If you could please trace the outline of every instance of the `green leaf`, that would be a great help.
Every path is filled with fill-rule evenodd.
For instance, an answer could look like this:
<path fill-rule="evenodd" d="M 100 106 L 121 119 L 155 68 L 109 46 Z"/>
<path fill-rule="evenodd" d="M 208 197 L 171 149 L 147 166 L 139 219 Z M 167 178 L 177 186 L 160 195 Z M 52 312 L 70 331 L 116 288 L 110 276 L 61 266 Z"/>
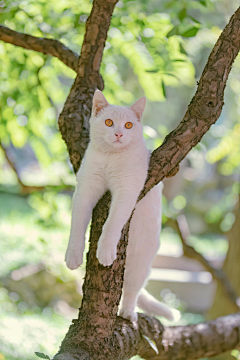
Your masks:
<path fill-rule="evenodd" d="M 198 2 L 200 3 L 204 6 L 205 6 L 206 8 L 207 4 L 205 0 L 202 0 Z"/>
<path fill-rule="evenodd" d="M 162 79 L 162 89 L 164 97 L 166 98 L 166 92 L 165 85 Z"/>
<path fill-rule="evenodd" d="M 192 37 L 196 35 L 199 29 L 199 27 L 193 27 L 181 34 L 183 37 Z"/>
<path fill-rule="evenodd" d="M 184 48 L 182 44 L 180 42 L 180 52 L 186 55 L 187 55 L 187 53 Z"/>
<path fill-rule="evenodd" d="M 45 359 L 49 359 L 50 360 L 50 357 L 49 356 L 39 352 L 35 352 L 36 355 L 41 358 Z"/>
<path fill-rule="evenodd" d="M 178 79 L 179 78 L 175 75 L 171 73 L 164 73 L 164 75 L 166 75 L 174 77 L 174 78 Z"/>
<path fill-rule="evenodd" d="M 186 8 L 184 8 L 178 13 L 178 17 L 180 20 L 181 21 L 186 17 L 187 13 L 187 12 Z"/>
<path fill-rule="evenodd" d="M 148 337 L 144 335 L 142 336 L 147 340 L 149 344 L 156 353 L 157 354 L 159 354 L 159 352 L 155 342 L 151 339 Z"/>
<path fill-rule="evenodd" d="M 165 5 L 165 8 L 168 9 L 172 7 L 175 3 L 175 0 L 171 1 Z"/>
<path fill-rule="evenodd" d="M 198 20 L 193 17 L 189 15 L 187 16 L 193 21 L 199 24 L 201 24 Z"/>
<path fill-rule="evenodd" d="M 183 59 L 172 59 L 172 61 L 179 62 L 185 62 L 185 60 Z"/>
<path fill-rule="evenodd" d="M 170 29 L 170 33 L 169 31 L 167 35 L 166 34 L 167 38 L 173 36 L 174 35 L 178 35 L 179 34 L 178 29 L 178 28 L 176 25 L 171 31 Z"/>
<path fill-rule="evenodd" d="M 154 70 L 146 70 L 146 72 L 151 73 L 156 73 L 160 70 L 156 69 L 152 69 Z"/>

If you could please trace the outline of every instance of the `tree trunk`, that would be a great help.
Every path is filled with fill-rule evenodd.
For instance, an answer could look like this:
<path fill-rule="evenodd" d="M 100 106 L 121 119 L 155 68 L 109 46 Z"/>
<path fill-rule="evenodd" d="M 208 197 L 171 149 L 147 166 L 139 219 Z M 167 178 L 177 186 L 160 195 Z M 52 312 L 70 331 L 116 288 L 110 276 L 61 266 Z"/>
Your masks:
<path fill-rule="evenodd" d="M 97 359 L 126 359 L 134 354 L 123 346 L 128 337 L 116 333 L 115 326 L 120 321 L 116 316 L 121 294 L 129 226 L 130 220 L 125 226 L 119 243 L 117 260 L 109 267 L 104 267 L 99 264 L 96 257 L 97 242 L 101 233 L 102 227 L 106 219 L 111 196 L 106 193 L 94 210 L 90 238 L 90 242 L 84 287 L 82 306 L 79 313 L 79 317 L 70 328 L 61 346 L 59 353 L 55 356 L 55 360 L 62 359 L 62 355 L 73 353 L 76 359 L 80 359 L 88 354 Z M 167 136 L 162 146 L 155 150 L 151 157 L 148 177 L 139 200 L 155 185 L 165 177 L 173 175 L 177 172 L 179 163 L 194 146 L 198 143 L 209 128 L 219 118 L 223 104 L 223 96 L 227 78 L 231 68 L 232 63 L 240 48 L 240 9 L 238 9 L 221 35 L 210 56 L 199 83 L 197 91 L 189 106 L 184 118 L 177 128 Z M 140 346 L 141 342 L 137 335 L 132 343 Z M 76 90 L 73 86 L 73 92 L 76 108 Z M 131 330 L 131 325 L 126 326 L 125 321 L 126 333 Z M 204 342 L 200 342 L 200 347 L 205 348 Z M 78 155 L 77 166 L 82 157 Z M 211 355 L 215 354 L 214 350 L 209 350 Z M 180 345 L 184 348 L 185 339 Z M 180 352 L 180 348 L 176 344 L 176 349 Z M 192 336 L 191 332 L 187 332 L 188 336 Z M 207 343 L 208 336 L 203 340 Z M 59 124 L 61 129 L 61 115 Z M 208 325 L 202 325 L 204 329 Z M 133 344 L 130 350 L 134 350 Z M 172 333 L 169 327 L 168 332 Z M 195 347 L 195 352 L 199 349 Z M 162 358 L 160 355 L 156 359 Z M 84 355 L 81 354 L 84 349 Z M 166 354 L 162 356 L 170 356 Z"/>
<path fill-rule="evenodd" d="M 224 317 L 207 323 L 189 326 L 164 328 L 156 318 L 139 314 L 138 324 L 133 324 L 116 316 L 121 294 L 130 220 L 124 226 L 119 244 L 117 260 L 109 267 L 104 267 L 97 262 L 96 255 L 97 243 L 104 223 L 107 217 L 110 201 L 109 191 L 99 202 L 93 212 L 90 240 L 90 248 L 87 258 L 86 274 L 83 289 L 83 299 L 78 319 L 74 320 L 54 360 L 127 359 L 136 354 L 148 359 L 194 359 L 218 354 L 238 346 L 240 337 L 240 314 Z M 96 88 L 103 89 L 103 82 L 99 72 L 104 47 L 112 13 L 118 0 L 94 0 L 92 10 L 86 24 L 86 31 L 78 64 L 76 67 L 77 56 L 59 42 L 50 42 L 39 38 L 39 48 L 36 38 L 0 27 L 0 40 L 55 56 L 76 70 L 77 76 L 59 119 L 59 128 L 66 143 L 74 171 L 78 170 L 89 140 L 89 122 L 93 94 Z M 180 162 L 217 120 L 222 110 L 224 91 L 229 72 L 240 48 L 240 7 L 230 20 L 214 47 L 199 83 L 197 91 L 183 119 L 177 128 L 167 136 L 161 147 L 155 150 L 151 156 L 148 177 L 139 200 L 154 186 L 167 176 L 172 176 L 178 171 Z M 158 348 L 153 350 L 153 340 Z"/>

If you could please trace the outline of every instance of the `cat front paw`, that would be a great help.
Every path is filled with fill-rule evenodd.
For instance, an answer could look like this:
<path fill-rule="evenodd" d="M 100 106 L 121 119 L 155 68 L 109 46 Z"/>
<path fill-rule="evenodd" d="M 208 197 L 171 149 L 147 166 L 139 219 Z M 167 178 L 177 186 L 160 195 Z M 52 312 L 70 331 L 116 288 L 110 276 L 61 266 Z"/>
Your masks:
<path fill-rule="evenodd" d="M 123 317 L 123 318 L 128 320 L 132 322 L 133 323 L 138 321 L 138 314 L 133 310 L 129 308 L 122 308 L 119 313 L 119 316 Z"/>
<path fill-rule="evenodd" d="M 117 256 L 117 248 L 111 244 L 102 242 L 100 238 L 99 242 L 96 255 L 99 261 L 99 263 L 103 265 L 104 266 L 109 266 L 113 263 Z"/>
<path fill-rule="evenodd" d="M 76 269 L 82 264 L 83 260 L 83 251 L 80 249 L 72 247 L 68 247 L 65 257 L 65 261 L 68 268 L 72 270 Z"/>

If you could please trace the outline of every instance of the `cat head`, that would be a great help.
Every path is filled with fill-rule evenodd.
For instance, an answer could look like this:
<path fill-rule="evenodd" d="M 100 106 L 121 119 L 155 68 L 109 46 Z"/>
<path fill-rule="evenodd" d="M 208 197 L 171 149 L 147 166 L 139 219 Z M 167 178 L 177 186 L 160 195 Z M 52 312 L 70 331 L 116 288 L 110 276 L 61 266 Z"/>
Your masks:
<path fill-rule="evenodd" d="M 103 151 L 111 151 L 115 152 L 122 149 L 136 146 L 138 143 L 143 141 L 141 119 L 144 109 L 146 101 L 145 97 L 140 99 L 130 107 L 111 105 L 108 103 L 101 91 L 96 90 L 93 99 L 92 114 L 90 120 L 90 140 L 96 147 Z"/>

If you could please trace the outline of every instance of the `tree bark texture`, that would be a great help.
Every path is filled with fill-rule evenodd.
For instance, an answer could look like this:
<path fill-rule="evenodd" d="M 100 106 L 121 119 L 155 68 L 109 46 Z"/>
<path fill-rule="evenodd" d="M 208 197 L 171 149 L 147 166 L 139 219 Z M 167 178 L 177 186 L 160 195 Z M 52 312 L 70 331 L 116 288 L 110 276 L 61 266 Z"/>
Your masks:
<path fill-rule="evenodd" d="M 208 130 L 212 124 L 216 122 L 221 113 L 224 102 L 223 97 L 226 84 L 231 68 L 240 48 L 240 9 L 239 7 L 223 31 L 213 49 L 200 79 L 196 93 L 190 103 L 187 111 L 183 119 L 175 130 L 170 133 L 165 139 L 162 145 L 153 152 L 151 157 L 148 178 L 140 197 L 141 198 L 155 185 L 165 177 L 176 173 L 179 164 L 187 154 L 201 139 Z"/>
<path fill-rule="evenodd" d="M 110 195 L 106 194 L 101 200 L 94 210 L 93 215 L 90 239 L 90 249 L 88 254 L 86 274 L 83 292 L 83 301 L 78 320 L 74 322 L 62 344 L 59 354 L 64 354 L 67 351 L 77 351 L 77 359 L 81 352 L 79 347 L 89 351 L 98 359 L 104 358 L 115 359 L 127 359 L 130 353 L 126 354 L 125 347 L 119 349 L 118 354 L 114 353 L 116 346 L 114 338 L 114 324 L 121 293 L 128 233 L 129 221 L 124 227 L 118 249 L 118 257 L 112 266 L 105 268 L 99 264 L 95 255 L 98 241 L 102 227 L 107 217 L 107 212 L 110 201 Z M 154 151 L 151 157 L 148 178 L 139 200 L 155 185 L 166 176 L 176 173 L 180 162 L 186 155 L 201 139 L 211 126 L 219 118 L 223 104 L 223 96 L 226 83 L 232 64 L 240 49 L 240 9 L 238 9 L 221 35 L 210 56 L 199 83 L 197 91 L 189 106 L 186 115 L 175 131 L 168 135 L 161 147 Z M 189 332 L 188 342 L 192 338 Z M 59 360 L 59 355 L 54 358 Z M 124 344 L 124 338 L 120 339 Z M 207 334 L 205 341 L 209 338 Z M 200 347 L 204 348 L 202 342 Z"/>
<path fill-rule="evenodd" d="M 111 197 L 109 191 L 99 202 L 93 212 L 90 240 L 90 248 L 87 258 L 87 264 L 85 280 L 83 288 L 83 299 L 78 319 L 74 320 L 54 360 L 65 359 L 110 359 L 114 360 L 125 359 L 137 354 L 147 359 L 195 359 L 205 356 L 212 356 L 233 348 L 239 345 L 240 314 L 235 314 L 206 323 L 191 326 L 163 328 L 157 319 L 143 315 L 139 315 L 139 323 L 134 325 L 116 316 L 122 288 L 125 258 L 129 225 L 130 221 L 124 227 L 118 247 L 118 257 L 111 267 L 104 267 L 99 264 L 95 255 L 98 241 L 102 227 L 107 217 Z M 218 118 L 222 110 L 224 89 L 231 67 L 240 48 L 240 7 L 233 16 L 221 35 L 210 56 L 199 83 L 197 91 L 191 102 L 183 119 L 177 128 L 167 136 L 162 145 L 152 153 L 147 181 L 141 194 L 139 200 L 154 186 L 166 176 L 172 176 L 178 171 L 179 163 L 200 140 L 210 127 Z M 92 97 L 96 88 L 103 89 L 103 82 L 99 72 L 104 47 L 112 13 L 118 0 L 94 0 L 92 10 L 86 24 L 86 31 L 78 64 L 76 68 L 77 76 L 59 119 L 59 128 L 66 143 L 74 171 L 78 170 L 89 140 L 89 120 L 91 112 Z M 27 40 L 21 44 L 5 35 L 0 35 L 2 40 L 27 48 Z M 56 45 L 55 51 L 47 52 L 64 61 L 61 51 Z M 155 353 L 146 338 L 152 339 L 157 345 L 159 354 Z M 39 39 L 39 49 L 36 45 L 34 50 L 46 53 L 40 41 L 48 39 Z"/>
<path fill-rule="evenodd" d="M 75 359 L 88 360 L 108 359 L 115 360 L 126 360 L 137 354 L 147 360 L 192 360 L 204 357 L 210 357 L 240 346 L 240 313 L 238 313 L 207 322 L 194 325 L 170 327 L 164 329 L 161 323 L 156 318 L 148 316 L 144 314 L 139 314 L 138 326 L 135 326 L 128 321 L 118 317 L 114 326 L 112 340 L 108 343 L 107 352 L 103 346 L 101 354 L 95 354 L 88 351 L 81 346 L 73 352 L 72 349 L 56 356 L 54 359 L 61 360 L 71 360 Z M 158 353 L 149 344 L 148 338 L 155 343 Z M 74 320 L 73 328 L 76 323 Z"/>
<path fill-rule="evenodd" d="M 76 173 L 79 168 L 89 141 L 89 120 L 91 113 L 92 98 L 96 88 L 103 89 L 103 81 L 100 75 L 99 71 L 108 30 L 110 25 L 111 15 L 118 0 L 99 0 L 93 2 L 92 10 L 86 24 L 86 29 L 77 71 L 77 76 L 71 90 L 59 119 L 59 126 L 63 139 L 66 142 L 72 165 Z"/>

